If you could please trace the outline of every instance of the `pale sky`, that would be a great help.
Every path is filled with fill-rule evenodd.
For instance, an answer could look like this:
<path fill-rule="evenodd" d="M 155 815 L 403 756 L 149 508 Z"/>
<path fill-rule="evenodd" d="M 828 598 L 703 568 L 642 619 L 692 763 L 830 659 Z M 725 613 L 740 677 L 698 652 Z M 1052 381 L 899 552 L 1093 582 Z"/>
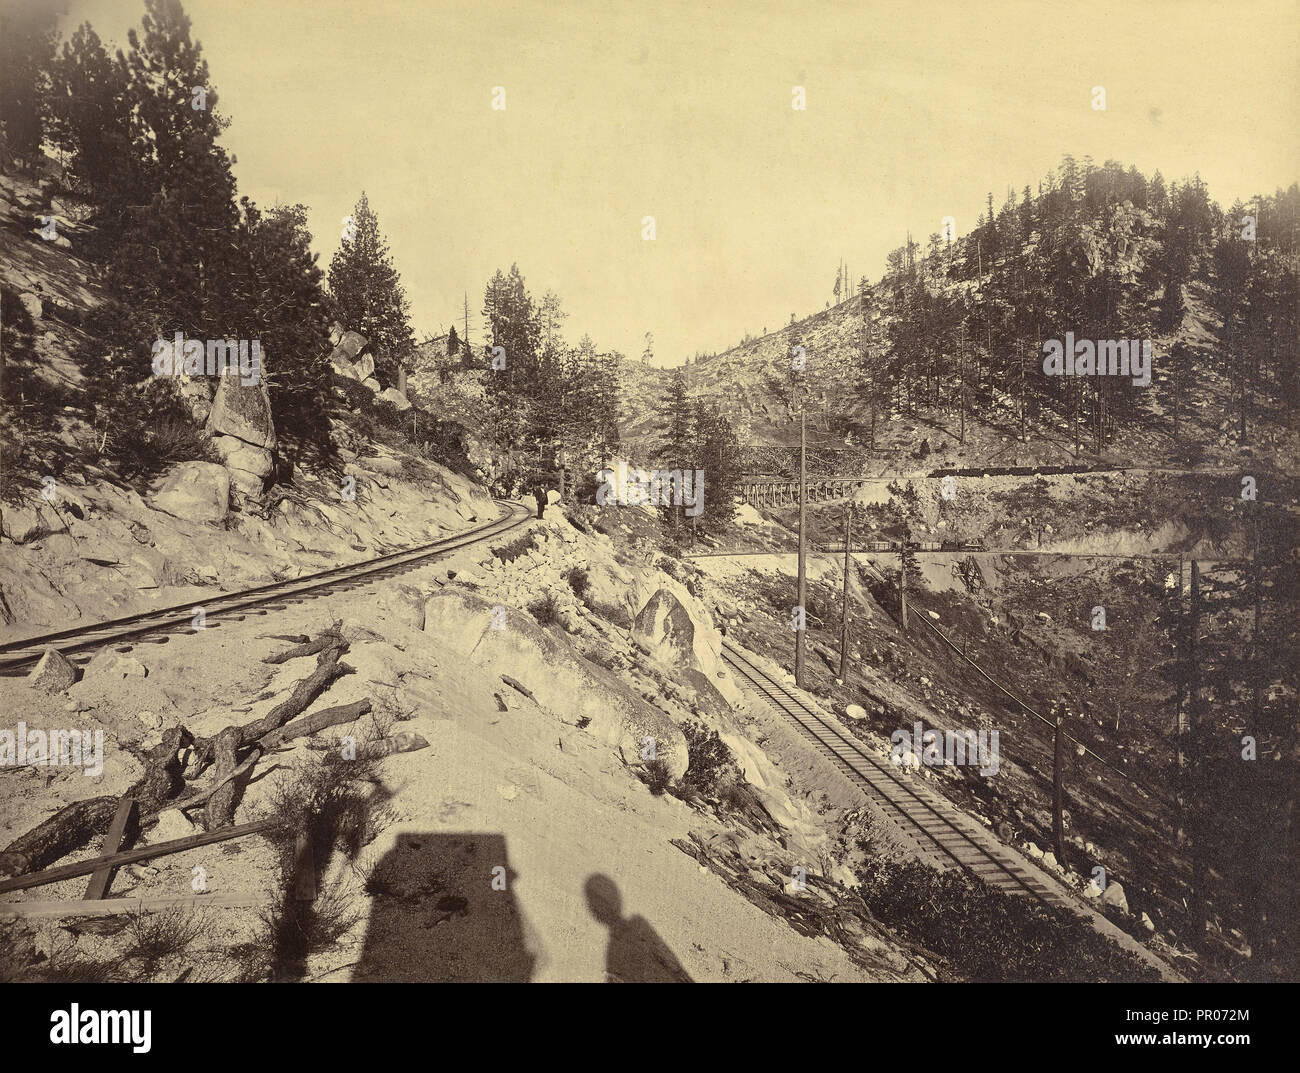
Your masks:
<path fill-rule="evenodd" d="M 1037 183 L 1064 153 L 1120 161 L 1176 181 L 1198 170 L 1221 205 L 1300 180 L 1300 0 L 1025 0 L 875 0 L 838 4 L 749 0 L 625 3 L 568 0 L 184 0 L 230 125 L 222 141 L 236 156 L 240 191 L 262 204 L 305 202 L 324 268 L 337 247 L 341 221 L 364 188 L 383 228 L 411 302 L 417 338 L 459 322 L 468 289 L 473 339 L 481 343 L 483 284 L 495 269 L 517 261 L 535 298 L 554 288 L 569 313 L 566 334 L 639 357 L 645 331 L 654 332 L 656 364 L 676 364 L 697 350 L 718 350 L 824 307 L 840 260 L 875 280 L 909 228 L 921 243 L 951 214 L 961 234 L 973 226 L 990 188 L 999 208 L 1008 188 Z M 68 27 L 88 18 L 102 38 L 121 47 L 143 11 L 143 0 L 73 0 Z M 790 107 L 795 85 L 806 87 L 807 111 Z M 642 240 L 641 219 L 655 216 L 657 239 Z M 494 86 L 506 88 L 506 111 L 491 110 Z M 1092 87 L 1105 87 L 1107 110 L 1092 109 Z"/>

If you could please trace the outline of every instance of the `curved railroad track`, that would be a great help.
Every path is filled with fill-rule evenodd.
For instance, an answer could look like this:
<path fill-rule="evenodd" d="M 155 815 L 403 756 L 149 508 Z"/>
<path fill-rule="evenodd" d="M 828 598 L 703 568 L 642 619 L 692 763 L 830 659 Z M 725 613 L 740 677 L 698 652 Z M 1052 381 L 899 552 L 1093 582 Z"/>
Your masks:
<path fill-rule="evenodd" d="M 870 800 L 895 821 L 928 861 L 942 868 L 961 867 L 991 885 L 1015 894 L 1029 895 L 1053 906 L 1073 906 L 1067 898 L 1033 873 L 1020 856 L 1007 848 L 982 826 L 918 780 L 906 776 L 878 758 L 835 720 L 827 717 L 749 659 L 744 652 L 724 640 L 724 658 L 751 689 L 797 727 L 800 733 L 848 776 Z"/>
<path fill-rule="evenodd" d="M 223 620 L 239 621 L 251 614 L 260 615 L 323 595 L 346 590 L 413 569 L 445 553 L 514 529 L 532 517 L 534 513 L 522 504 L 505 502 L 503 515 L 490 523 L 423 545 L 293 579 L 229 593 L 215 594 L 209 598 L 0 644 L 0 676 L 13 677 L 27 672 L 48 648 L 56 648 L 75 663 L 84 663 L 101 647 L 138 643 L 162 643 L 168 633 L 194 629 L 192 622 L 196 609 L 203 608 L 205 628 L 217 628 Z"/>

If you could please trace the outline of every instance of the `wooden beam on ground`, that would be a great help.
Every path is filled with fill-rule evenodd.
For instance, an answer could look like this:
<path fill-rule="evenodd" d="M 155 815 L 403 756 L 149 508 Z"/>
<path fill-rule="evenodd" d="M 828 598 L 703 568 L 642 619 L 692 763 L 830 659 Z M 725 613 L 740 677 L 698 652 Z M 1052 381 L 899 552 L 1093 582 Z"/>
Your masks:
<path fill-rule="evenodd" d="M 111 856 L 120 850 L 123 838 L 135 812 L 136 804 L 134 797 L 124 796 L 119 803 L 115 816 L 103 842 L 101 855 Z M 106 896 L 115 870 L 113 866 L 105 866 L 98 869 L 93 873 L 85 894 L 85 900 L 101 899 Z"/>
<path fill-rule="evenodd" d="M 84 900 L 31 900 L 23 902 L 0 902 L 0 919 L 10 917 L 37 918 L 98 917 L 179 909 L 235 908 L 258 907 L 270 904 L 272 900 L 266 893 L 252 894 L 213 894 L 194 896 L 161 896 L 146 898 L 119 898 Z"/>
<path fill-rule="evenodd" d="M 299 902 L 313 902 L 317 896 L 314 860 L 310 836 L 306 834 L 299 834 L 296 841 L 294 871 L 294 897 Z"/>
<path fill-rule="evenodd" d="M 205 845 L 263 832 L 273 827 L 279 821 L 268 819 L 191 835 L 182 838 L 41 871 L 13 877 L 0 882 L 0 893 L 40 886 L 93 873 L 102 867 L 114 867 L 156 857 L 174 854 Z"/>

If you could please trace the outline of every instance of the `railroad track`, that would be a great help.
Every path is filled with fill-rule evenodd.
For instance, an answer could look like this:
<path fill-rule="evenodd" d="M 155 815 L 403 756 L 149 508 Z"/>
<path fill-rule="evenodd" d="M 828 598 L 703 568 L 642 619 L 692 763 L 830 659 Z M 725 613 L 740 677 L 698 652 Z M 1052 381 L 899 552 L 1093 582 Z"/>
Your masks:
<path fill-rule="evenodd" d="M 216 628 L 222 620 L 241 621 L 249 615 L 261 615 L 326 594 L 341 592 L 416 568 L 445 553 L 516 528 L 534 515 L 522 504 L 504 503 L 505 513 L 493 522 L 423 545 L 293 579 L 217 595 L 202 600 L 0 644 L 0 676 L 12 677 L 26 673 L 48 648 L 56 648 L 75 663 L 85 663 L 100 648 L 138 643 L 164 643 L 167 634 L 192 629 L 196 609 L 203 608 L 205 628 Z"/>
<path fill-rule="evenodd" d="M 960 867 L 997 888 L 1014 894 L 1032 896 L 1050 905 L 1074 908 L 1072 902 L 1033 873 L 1021 857 L 1000 843 L 981 825 L 955 808 L 936 792 L 897 771 L 877 757 L 833 719 L 827 717 L 758 666 L 730 642 L 724 641 L 724 658 L 756 694 L 797 727 L 801 734 L 846 774 L 874 804 L 895 821 L 928 861 L 940 868 Z"/>

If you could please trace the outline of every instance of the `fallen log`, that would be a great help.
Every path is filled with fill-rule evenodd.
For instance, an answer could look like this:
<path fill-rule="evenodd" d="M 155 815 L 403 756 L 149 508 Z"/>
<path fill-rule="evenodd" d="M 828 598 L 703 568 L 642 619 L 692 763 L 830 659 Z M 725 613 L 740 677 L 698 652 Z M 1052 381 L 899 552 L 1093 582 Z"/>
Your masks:
<path fill-rule="evenodd" d="M 331 646 L 319 652 L 315 671 L 297 684 L 291 696 L 262 718 L 241 726 L 228 727 L 215 737 L 195 739 L 183 726 L 166 730 L 162 742 L 147 754 L 144 775 L 125 792 L 138 802 L 141 827 L 151 822 L 161 811 L 178 806 L 169 802 L 185 786 L 179 754 L 183 745 L 194 745 L 190 765 L 192 776 L 200 774 L 216 760 L 218 741 L 235 741 L 236 754 L 282 726 L 309 706 L 328 685 L 353 669 L 338 660 L 347 647 L 338 621 L 323 636 L 331 638 Z M 95 835 L 108 830 L 120 800 L 115 796 L 104 796 L 72 803 L 9 844 L 0 855 L 0 876 L 14 876 L 33 872 L 84 846 Z M 191 808 L 208 800 L 244 770 L 244 765 L 236 765 L 201 795 L 187 799 L 182 807 Z"/>
<path fill-rule="evenodd" d="M 227 825 L 233 822 L 236 795 L 235 774 L 241 766 L 237 758 L 237 750 L 241 734 L 239 728 L 232 726 L 226 728 L 218 735 L 214 747 L 215 762 L 214 773 L 217 782 L 206 804 L 204 826 L 208 830 Z"/>
<path fill-rule="evenodd" d="M 351 704 L 331 707 L 300 718 L 267 735 L 257 743 L 263 750 L 267 751 L 293 739 L 312 734 L 331 726 L 352 722 L 371 711 L 372 703 L 368 697 Z"/>
<path fill-rule="evenodd" d="M 232 827 L 226 827 L 215 831 L 203 832 L 177 839 L 97 858 L 18 876 L 0 881 L 0 893 L 25 889 L 90 874 L 102 867 L 113 867 L 185 851 L 189 849 L 269 830 L 283 822 L 278 819 L 267 819 Z"/>
<path fill-rule="evenodd" d="M 297 645 L 270 656 L 263 658 L 261 662 L 268 664 L 281 664 L 293 659 L 308 655 L 316 654 L 342 641 L 339 635 L 326 632 L 316 638 Z"/>
<path fill-rule="evenodd" d="M 501 674 L 500 677 L 503 682 L 529 699 L 535 699 L 534 694 L 525 686 L 509 675 Z"/>
<path fill-rule="evenodd" d="M 337 623 L 326 633 L 332 637 L 332 645 L 318 653 L 317 665 L 312 674 L 298 682 L 292 694 L 262 718 L 238 727 L 239 732 L 238 749 L 247 747 L 281 726 L 306 709 L 326 687 L 339 677 L 352 671 L 351 667 L 339 662 L 339 657 L 347 649 L 347 643 L 338 632 L 342 623 Z M 193 775 L 201 774 L 215 759 L 217 737 L 196 739 L 192 762 Z"/>
<path fill-rule="evenodd" d="M 332 707 L 295 721 L 276 731 L 254 744 L 254 751 L 236 768 L 230 771 L 211 786 L 200 789 L 180 800 L 169 804 L 170 809 L 188 810 L 208 801 L 223 788 L 249 770 L 266 751 L 286 741 L 312 733 L 329 726 L 350 722 L 371 710 L 371 701 L 367 698 L 349 705 Z"/>
<path fill-rule="evenodd" d="M 428 741 L 418 734 L 413 732 L 405 732 L 374 741 L 358 744 L 355 759 L 362 760 L 376 759 L 397 753 L 416 751 L 428 747 Z"/>
<path fill-rule="evenodd" d="M 0 875 L 12 876 L 36 870 L 82 847 L 95 835 L 107 830 L 116 812 L 119 800 L 118 796 L 102 796 L 72 803 L 9 844 L 0 855 Z M 179 754 L 181 747 L 193 739 L 183 727 L 174 727 L 165 732 L 162 742 L 147 754 L 145 774 L 123 795 L 135 798 L 142 817 L 152 818 L 183 783 Z"/>
<path fill-rule="evenodd" d="M 214 894 L 195 896 L 160 896 L 148 898 L 122 898 L 83 900 L 30 900 L 22 902 L 0 903 L 0 918 L 12 917 L 52 919 L 74 917 L 104 917 L 129 914 L 187 909 L 234 908 L 258 907 L 270 904 L 271 899 L 266 893 L 256 894 Z"/>

